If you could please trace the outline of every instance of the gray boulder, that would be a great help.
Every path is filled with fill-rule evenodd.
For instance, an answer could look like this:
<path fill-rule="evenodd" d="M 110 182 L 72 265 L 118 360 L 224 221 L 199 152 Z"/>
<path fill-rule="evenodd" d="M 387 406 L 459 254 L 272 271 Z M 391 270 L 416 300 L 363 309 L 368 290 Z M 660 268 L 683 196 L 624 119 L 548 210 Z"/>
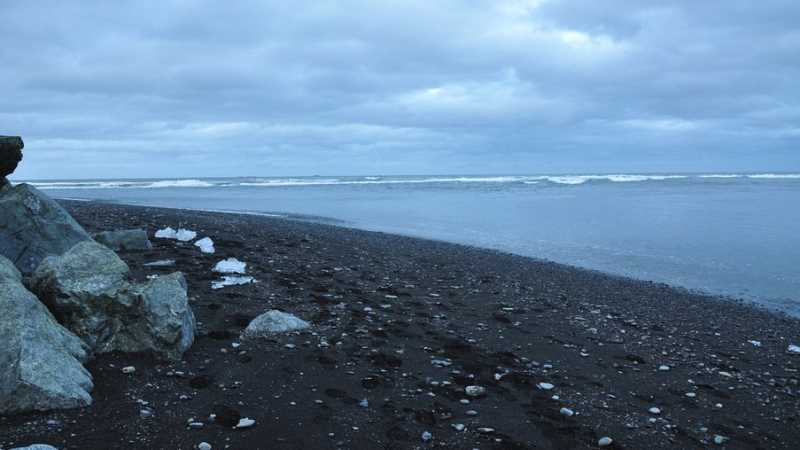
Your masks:
<path fill-rule="evenodd" d="M 129 283 L 129 268 L 112 250 L 94 241 L 86 241 L 78 244 L 63 255 L 46 258 L 33 274 L 30 281 L 31 288 L 56 316 L 63 325 L 81 338 L 97 353 L 118 351 L 127 352 L 149 352 L 171 360 L 178 360 L 193 342 L 196 328 L 194 315 L 189 307 L 185 281 L 182 274 L 176 273 L 139 284 Z"/>
<path fill-rule="evenodd" d="M 79 242 L 91 239 L 82 227 L 62 208 L 54 201 L 30 185 L 22 184 L 11 187 L 7 186 L 0 190 L 0 254 L 10 259 L 23 274 L 31 274 L 46 256 L 62 254 Z"/>
<path fill-rule="evenodd" d="M 243 332 L 242 337 L 251 339 L 256 338 L 267 337 L 275 334 L 308 329 L 311 325 L 307 322 L 293 315 L 276 310 L 270 310 L 260 315 L 251 321 L 251 322 Z"/>
<path fill-rule="evenodd" d="M 94 234 L 93 237 L 96 241 L 116 251 L 125 250 L 131 251 L 144 250 L 152 250 L 152 245 L 148 238 L 147 231 L 140 229 L 106 231 Z"/>
<path fill-rule="evenodd" d="M 92 401 L 89 392 L 93 389 L 92 377 L 82 365 L 89 357 L 88 346 L 59 324 L 43 304 L 21 284 L 19 274 L 11 272 L 14 264 L 0 256 L 0 343 L 0 415 L 80 407 L 90 405 Z"/>

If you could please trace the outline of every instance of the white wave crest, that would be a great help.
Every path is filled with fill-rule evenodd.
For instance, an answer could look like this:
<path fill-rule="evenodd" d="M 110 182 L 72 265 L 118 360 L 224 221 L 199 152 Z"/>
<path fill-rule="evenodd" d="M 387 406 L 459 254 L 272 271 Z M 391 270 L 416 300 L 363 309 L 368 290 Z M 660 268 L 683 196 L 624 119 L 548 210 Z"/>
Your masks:
<path fill-rule="evenodd" d="M 757 179 L 800 179 L 800 174 L 780 174 L 767 173 L 763 174 L 753 174 L 747 175 L 748 178 Z"/>

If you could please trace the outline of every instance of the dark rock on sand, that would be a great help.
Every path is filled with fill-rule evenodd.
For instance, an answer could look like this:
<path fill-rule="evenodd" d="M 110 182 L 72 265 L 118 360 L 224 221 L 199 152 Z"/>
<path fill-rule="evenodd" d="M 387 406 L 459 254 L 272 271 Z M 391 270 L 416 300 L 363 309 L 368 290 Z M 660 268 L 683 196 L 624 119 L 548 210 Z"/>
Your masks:
<path fill-rule="evenodd" d="M 5 177 L 13 173 L 17 167 L 18 163 L 22 160 L 22 150 L 24 144 L 21 138 L 17 136 L 0 136 L 0 187 L 7 183 Z"/>
<path fill-rule="evenodd" d="M 140 229 L 131 229 L 127 230 L 106 231 L 94 234 L 92 237 L 98 242 L 116 251 L 124 250 L 129 251 L 137 251 L 152 250 L 152 245 L 148 238 L 147 231 Z"/>
<path fill-rule="evenodd" d="M 58 317 L 62 324 L 80 337 L 97 353 L 118 352 L 148 352 L 172 360 L 178 360 L 193 342 L 195 333 L 195 318 L 189 305 L 184 277 L 179 273 L 159 277 L 143 284 L 134 284 L 128 281 L 129 268 L 112 250 L 93 241 L 87 241 L 78 244 L 62 256 L 46 258 L 33 274 L 31 280 L 32 289 Z"/>
<path fill-rule="evenodd" d="M 21 275 L 9 260 L 0 255 L 0 343 L 0 414 L 9 414 L 79 407 L 91 404 L 92 377 L 81 364 L 88 359 L 88 348 L 82 341 L 59 324 L 43 304 L 22 285 Z"/>
<path fill-rule="evenodd" d="M 23 274 L 30 274 L 46 256 L 62 254 L 79 242 L 91 239 L 80 225 L 54 201 L 30 185 L 22 184 L 12 187 L 7 186 L 0 191 L 0 254 L 10 259 Z"/>

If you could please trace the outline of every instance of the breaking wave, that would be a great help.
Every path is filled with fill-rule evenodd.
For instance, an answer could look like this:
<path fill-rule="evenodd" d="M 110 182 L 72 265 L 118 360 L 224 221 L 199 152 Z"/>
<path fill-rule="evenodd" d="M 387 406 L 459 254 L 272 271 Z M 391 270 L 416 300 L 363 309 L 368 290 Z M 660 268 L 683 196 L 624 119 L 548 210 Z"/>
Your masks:
<path fill-rule="evenodd" d="M 679 180 L 713 181 L 717 179 L 792 180 L 800 180 L 800 174 L 795 173 L 729 174 L 717 174 L 711 173 L 697 175 L 675 174 L 617 174 L 595 175 L 546 175 L 524 176 L 441 176 L 393 177 L 389 176 L 341 177 L 290 177 L 258 178 L 192 179 L 137 180 L 35 181 L 30 183 L 41 189 L 138 189 L 251 187 L 254 188 L 344 185 L 383 185 L 428 184 L 453 185 L 468 184 L 517 185 L 558 186 L 581 185 L 587 183 L 622 183 L 667 182 Z"/>

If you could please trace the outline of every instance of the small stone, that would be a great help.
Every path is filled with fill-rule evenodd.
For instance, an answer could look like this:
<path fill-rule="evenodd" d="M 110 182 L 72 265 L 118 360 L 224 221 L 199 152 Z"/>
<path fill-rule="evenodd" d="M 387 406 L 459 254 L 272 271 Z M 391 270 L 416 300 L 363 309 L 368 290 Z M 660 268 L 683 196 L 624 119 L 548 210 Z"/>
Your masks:
<path fill-rule="evenodd" d="M 601 437 L 603 438 L 599 439 L 598 444 L 599 447 L 605 447 L 610 445 L 614 442 L 613 441 L 610 437 Z"/>
<path fill-rule="evenodd" d="M 457 424 L 452 424 L 452 426 L 456 431 L 461 432 L 465 430 L 465 425 L 460 423 L 455 423 Z"/>
<path fill-rule="evenodd" d="M 468 416 L 477 416 L 479 413 L 477 411 L 473 410 L 468 410 L 464 413 Z"/>
<path fill-rule="evenodd" d="M 365 398 L 359 402 L 359 406 L 363 408 L 367 408 L 369 407 L 369 403 L 368 399 Z"/>
<path fill-rule="evenodd" d="M 800 346 L 796 345 L 789 345 L 787 349 L 787 352 L 791 354 L 800 354 Z"/>
<path fill-rule="evenodd" d="M 122 373 L 127 374 L 131 374 L 135 372 L 136 370 L 137 369 L 133 366 L 127 366 L 123 368 L 122 369 Z"/>
<path fill-rule="evenodd" d="M 466 386 L 465 391 L 466 395 L 470 396 L 471 397 L 478 397 L 483 395 L 486 393 L 486 389 L 484 387 L 480 386 L 470 385 L 472 386 Z"/>
<path fill-rule="evenodd" d="M 574 416 L 575 412 L 572 410 L 568 408 L 565 407 L 560 409 L 560 413 L 565 416 L 570 417 Z"/>
<path fill-rule="evenodd" d="M 241 418 L 235 428 L 240 429 L 244 429 L 252 427 L 255 425 L 256 421 L 252 419 L 248 418 Z"/>
<path fill-rule="evenodd" d="M 552 390 L 554 387 L 554 385 L 550 383 L 545 382 L 541 382 L 537 384 L 537 388 L 541 389 L 542 390 Z"/>
<path fill-rule="evenodd" d="M 422 433 L 421 438 L 423 441 L 427 442 L 432 440 L 433 439 L 433 435 L 430 432 L 426 431 Z"/>
<path fill-rule="evenodd" d="M 212 450 L 212 446 L 209 443 L 205 442 L 201 442 L 197 447 L 198 450 Z"/>
<path fill-rule="evenodd" d="M 714 438 L 714 443 L 718 445 L 721 445 L 727 441 L 728 441 L 728 438 L 721 435 L 715 435 Z"/>
<path fill-rule="evenodd" d="M 660 365 L 658 369 L 660 371 L 669 371 L 670 369 L 671 368 L 667 365 Z"/>
<path fill-rule="evenodd" d="M 660 408 L 656 407 L 650 407 L 648 411 L 652 414 L 657 415 L 661 414 L 661 412 Z"/>

